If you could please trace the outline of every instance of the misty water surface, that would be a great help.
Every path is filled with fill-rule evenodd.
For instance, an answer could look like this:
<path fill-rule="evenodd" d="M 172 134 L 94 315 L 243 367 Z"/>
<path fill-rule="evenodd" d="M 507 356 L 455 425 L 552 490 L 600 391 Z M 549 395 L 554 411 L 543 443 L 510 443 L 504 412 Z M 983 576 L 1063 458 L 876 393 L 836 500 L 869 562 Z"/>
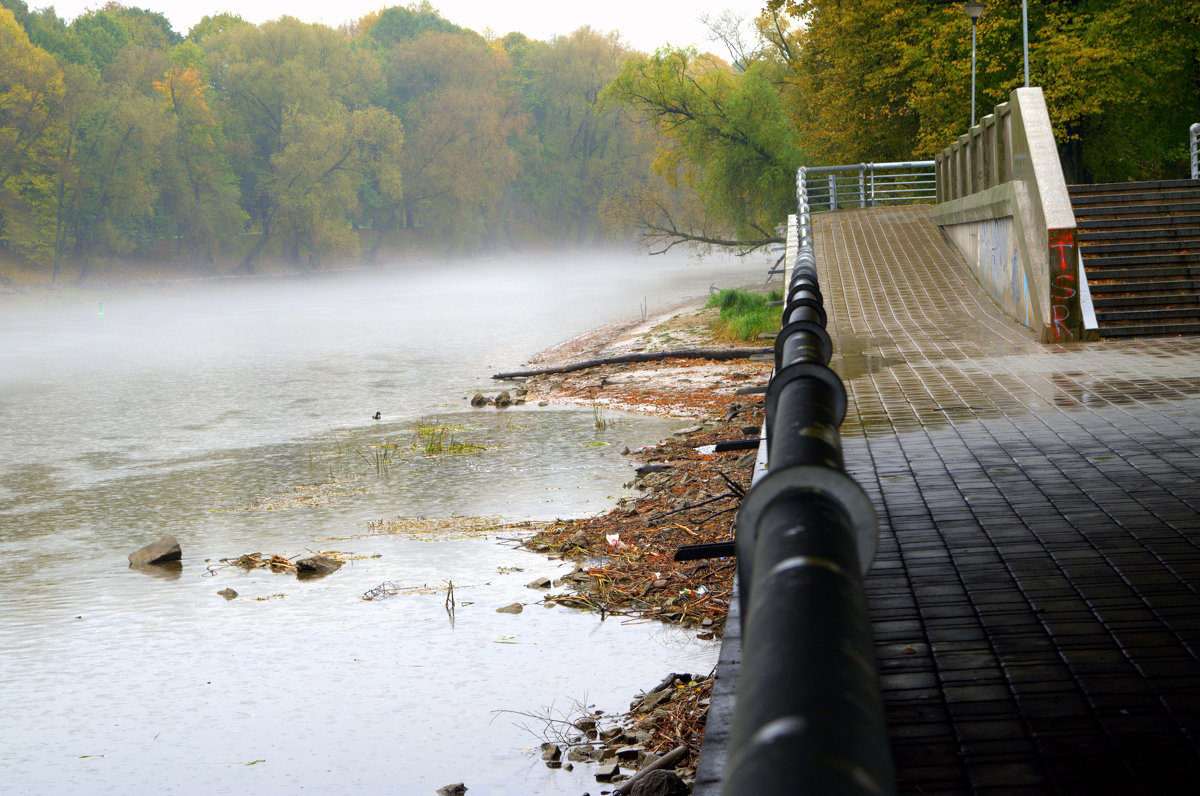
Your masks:
<path fill-rule="evenodd" d="M 614 415 L 598 430 L 592 411 L 555 409 L 469 410 L 464 399 L 478 389 L 497 389 L 489 377 L 576 333 L 718 287 L 760 279 L 763 262 L 701 262 L 617 255 L 384 269 L 356 273 L 7 298 L 0 302 L 0 562 L 0 752 L 6 792 L 425 793 L 461 780 L 476 794 L 575 793 L 597 789 L 589 768 L 549 772 L 535 754 L 539 738 L 497 710 L 564 711 L 577 699 L 614 712 L 669 671 L 708 671 L 717 647 L 658 624 L 624 622 L 539 605 L 524 583 L 562 567 L 492 536 L 368 534 L 369 520 L 481 514 L 514 520 L 575 516 L 606 510 L 631 474 L 619 450 L 655 442 L 680 425 L 661 419 Z M 251 552 L 294 554 L 333 549 L 359 556 L 329 578 L 301 582 L 290 576 L 216 566 L 219 559 Z M 380 466 L 378 456 L 410 445 L 416 420 L 454 425 L 456 439 L 484 446 L 480 453 L 428 458 L 404 450 Z M 128 569 L 126 554 L 165 532 L 180 538 L 183 568 L 157 577 Z M 368 603 L 360 595 L 386 581 L 411 591 Z M 439 586 L 454 581 L 457 605 L 452 625 Z M 528 604 L 520 616 L 494 613 L 511 601 Z M 227 586 L 240 593 L 231 603 L 215 594 Z"/>

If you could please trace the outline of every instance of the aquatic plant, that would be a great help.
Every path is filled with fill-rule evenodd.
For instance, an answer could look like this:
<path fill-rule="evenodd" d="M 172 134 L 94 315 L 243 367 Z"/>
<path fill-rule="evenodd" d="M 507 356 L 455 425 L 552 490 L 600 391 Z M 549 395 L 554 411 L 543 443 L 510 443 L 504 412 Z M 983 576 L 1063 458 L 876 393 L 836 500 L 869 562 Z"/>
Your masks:
<path fill-rule="evenodd" d="M 440 423 L 435 420 L 418 420 L 416 426 L 417 446 L 425 455 L 434 456 L 442 454 L 460 454 L 480 451 L 486 449 L 483 445 L 461 442 L 454 439 L 452 431 L 463 430 L 462 426 Z"/>

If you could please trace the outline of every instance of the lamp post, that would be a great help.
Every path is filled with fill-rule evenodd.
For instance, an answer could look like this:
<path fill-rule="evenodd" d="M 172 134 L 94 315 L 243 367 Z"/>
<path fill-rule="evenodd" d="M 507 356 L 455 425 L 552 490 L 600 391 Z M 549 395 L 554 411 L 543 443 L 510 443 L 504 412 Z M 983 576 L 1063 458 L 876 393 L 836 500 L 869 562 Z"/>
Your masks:
<path fill-rule="evenodd" d="M 976 119 L 976 32 L 978 20 L 985 9 L 985 4 L 981 2 L 967 2 L 962 7 L 967 16 L 971 19 L 972 27 L 972 44 L 971 53 L 972 57 L 971 76 L 971 127 L 975 127 Z"/>
<path fill-rule="evenodd" d="M 1024 69 L 1024 83 L 1025 87 L 1029 87 L 1029 60 L 1028 37 L 1028 23 L 1027 0 L 1022 0 L 1022 23 L 1023 45 Z"/>

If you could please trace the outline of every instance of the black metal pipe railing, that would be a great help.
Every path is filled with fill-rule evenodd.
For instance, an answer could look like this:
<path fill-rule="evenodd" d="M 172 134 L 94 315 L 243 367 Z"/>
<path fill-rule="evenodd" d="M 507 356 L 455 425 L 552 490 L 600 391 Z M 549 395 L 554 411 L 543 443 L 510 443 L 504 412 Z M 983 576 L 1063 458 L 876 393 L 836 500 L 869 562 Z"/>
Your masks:
<path fill-rule="evenodd" d="M 862 578 L 874 555 L 878 527 L 872 505 L 862 489 L 844 471 L 839 428 L 848 405 L 844 385 L 828 366 L 832 353 L 812 246 L 803 169 L 798 176 L 798 249 L 793 258 L 781 328 L 775 342 L 776 371 L 766 391 L 767 473 L 758 475 L 739 512 L 736 527 L 739 587 L 743 621 L 743 647 L 723 791 L 726 796 L 761 796 L 765 794 L 894 794 L 894 780 Z"/>

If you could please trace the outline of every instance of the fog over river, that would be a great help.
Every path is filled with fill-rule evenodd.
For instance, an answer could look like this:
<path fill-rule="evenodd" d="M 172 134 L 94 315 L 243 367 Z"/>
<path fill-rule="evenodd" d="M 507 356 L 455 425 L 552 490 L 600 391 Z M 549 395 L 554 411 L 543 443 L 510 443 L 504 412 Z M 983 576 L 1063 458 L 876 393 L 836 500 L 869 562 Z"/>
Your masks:
<path fill-rule="evenodd" d="M 517 368 L 537 351 L 605 323 L 764 276 L 764 259 L 692 261 L 622 254 L 395 268 L 281 279 L 185 283 L 173 286 L 0 297 L 0 703 L 0 767 L 4 793 L 433 793 L 440 786 L 463 780 L 474 795 L 599 793 L 590 765 L 552 772 L 540 760 L 537 737 L 500 710 L 565 712 L 576 699 L 616 713 L 671 671 L 708 672 L 718 646 L 667 626 L 542 607 L 526 582 L 569 569 L 496 537 L 449 532 L 370 533 L 367 522 L 400 517 L 494 516 L 511 520 L 580 516 L 607 510 L 632 475 L 620 449 L 651 444 L 685 423 L 609 413 L 607 427 L 597 428 L 592 410 L 529 407 L 471 410 L 465 399 L 477 390 L 496 390 L 489 374 Z M 336 573 L 318 580 L 224 566 L 218 560 L 255 552 L 293 555 L 331 549 L 355 556 Z M 163 534 L 175 534 L 184 549 L 183 568 L 154 575 L 128 568 L 127 554 Z M 478 452 L 427 457 L 413 448 L 416 421 L 451 425 L 454 440 L 484 447 Z M 388 599 L 364 601 L 362 595 L 387 581 L 404 591 Z M 455 585 L 454 622 L 445 607 L 447 581 Z M 519 616 L 495 613 L 512 601 L 527 604 Z M 240 594 L 228 602 L 216 593 L 226 587 Z"/>

